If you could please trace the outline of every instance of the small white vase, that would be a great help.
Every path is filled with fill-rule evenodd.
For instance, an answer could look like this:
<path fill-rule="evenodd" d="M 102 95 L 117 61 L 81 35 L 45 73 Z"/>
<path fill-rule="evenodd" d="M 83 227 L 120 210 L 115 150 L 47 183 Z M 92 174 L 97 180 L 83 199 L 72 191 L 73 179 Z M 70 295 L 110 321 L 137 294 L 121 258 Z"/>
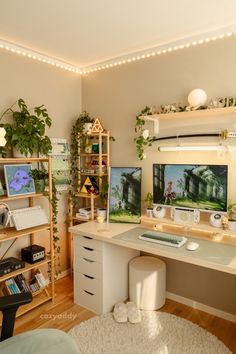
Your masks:
<path fill-rule="evenodd" d="M 84 132 L 86 133 L 90 133 L 93 125 L 93 123 L 85 123 L 84 126 Z"/>
<path fill-rule="evenodd" d="M 105 222 L 107 214 L 107 210 L 104 208 L 97 208 L 97 217 L 98 217 L 104 220 Z"/>
<path fill-rule="evenodd" d="M 236 220 L 228 220 L 228 229 L 231 231 L 236 232 Z"/>
<path fill-rule="evenodd" d="M 149 206 L 146 210 L 146 213 L 147 217 L 151 217 L 149 218 L 153 217 L 153 208 L 149 208 Z"/>
<path fill-rule="evenodd" d="M 18 158 L 28 158 L 33 156 L 29 153 L 25 154 L 22 153 L 14 147 L 13 148 L 13 157 Z"/>

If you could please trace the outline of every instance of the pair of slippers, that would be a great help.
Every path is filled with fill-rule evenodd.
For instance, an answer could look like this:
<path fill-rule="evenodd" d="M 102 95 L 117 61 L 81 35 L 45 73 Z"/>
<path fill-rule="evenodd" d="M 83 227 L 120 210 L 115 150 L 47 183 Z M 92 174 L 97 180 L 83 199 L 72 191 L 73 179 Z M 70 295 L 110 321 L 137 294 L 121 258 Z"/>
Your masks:
<path fill-rule="evenodd" d="M 116 322 L 120 323 L 124 323 L 128 321 L 131 323 L 135 324 L 141 322 L 141 312 L 133 302 L 123 303 L 124 302 L 119 302 L 114 306 L 113 315 Z"/>

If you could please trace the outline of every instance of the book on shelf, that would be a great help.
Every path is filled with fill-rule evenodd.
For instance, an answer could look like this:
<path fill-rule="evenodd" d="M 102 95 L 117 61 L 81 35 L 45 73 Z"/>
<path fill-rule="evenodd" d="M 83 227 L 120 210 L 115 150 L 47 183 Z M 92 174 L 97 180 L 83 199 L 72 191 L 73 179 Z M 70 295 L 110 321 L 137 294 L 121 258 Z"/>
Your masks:
<path fill-rule="evenodd" d="M 10 295 L 17 294 L 21 293 L 21 292 L 14 279 L 15 278 L 10 278 L 5 281 L 5 284 L 7 291 Z"/>
<path fill-rule="evenodd" d="M 18 275 L 14 278 L 14 279 L 18 287 L 22 293 L 25 292 L 29 292 L 31 291 L 29 286 L 25 279 L 26 278 L 22 275 L 24 274 L 20 274 Z"/>
<path fill-rule="evenodd" d="M 85 215 L 78 213 L 76 213 L 75 216 L 77 219 L 84 220 L 90 220 L 91 216 L 92 215 Z"/>
<path fill-rule="evenodd" d="M 35 278 L 38 284 L 41 289 L 46 287 L 47 283 L 45 278 L 41 272 L 39 272 L 35 274 Z"/>
<path fill-rule="evenodd" d="M 91 215 L 91 208 L 87 207 L 83 208 L 79 208 L 78 210 L 78 213 L 81 215 L 88 216 L 86 215 Z"/>

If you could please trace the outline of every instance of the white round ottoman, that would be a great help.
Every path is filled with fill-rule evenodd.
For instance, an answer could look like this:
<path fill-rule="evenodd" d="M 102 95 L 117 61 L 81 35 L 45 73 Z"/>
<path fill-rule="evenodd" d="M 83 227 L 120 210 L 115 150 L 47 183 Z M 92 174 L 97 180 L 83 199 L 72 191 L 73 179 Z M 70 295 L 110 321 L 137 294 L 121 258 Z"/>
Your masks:
<path fill-rule="evenodd" d="M 129 263 L 129 295 L 130 301 L 134 302 L 139 309 L 146 310 L 155 310 L 161 308 L 165 304 L 166 292 L 166 267 L 165 263 L 161 260 L 157 258 L 148 256 L 134 257 Z"/>

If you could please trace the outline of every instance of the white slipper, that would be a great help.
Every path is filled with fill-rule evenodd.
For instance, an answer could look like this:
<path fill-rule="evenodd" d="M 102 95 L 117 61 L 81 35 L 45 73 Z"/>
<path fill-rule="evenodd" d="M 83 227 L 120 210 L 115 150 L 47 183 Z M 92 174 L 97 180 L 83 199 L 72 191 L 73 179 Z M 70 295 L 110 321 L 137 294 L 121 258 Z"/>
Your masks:
<path fill-rule="evenodd" d="M 137 307 L 134 302 L 129 302 L 126 304 L 127 308 L 127 314 L 129 322 L 135 324 L 141 322 L 141 313 L 140 311 Z"/>
<path fill-rule="evenodd" d="M 118 302 L 114 307 L 113 314 L 115 321 L 119 323 L 123 323 L 127 322 L 127 305 L 122 302 Z"/>

